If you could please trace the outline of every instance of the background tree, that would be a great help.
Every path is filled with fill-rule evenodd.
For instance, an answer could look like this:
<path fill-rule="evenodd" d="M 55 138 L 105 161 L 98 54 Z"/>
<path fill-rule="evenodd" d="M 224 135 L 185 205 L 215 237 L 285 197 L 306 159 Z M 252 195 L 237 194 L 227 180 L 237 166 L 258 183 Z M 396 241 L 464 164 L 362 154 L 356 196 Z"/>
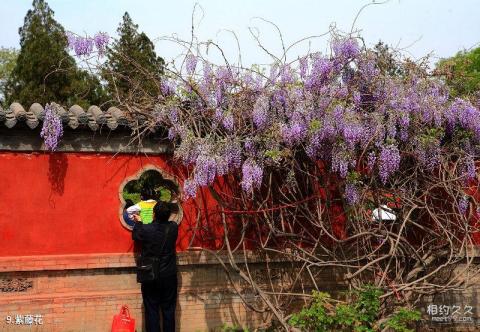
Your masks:
<path fill-rule="evenodd" d="M 138 32 L 138 25 L 134 24 L 128 12 L 126 12 L 118 29 L 119 38 L 107 52 L 107 60 L 102 71 L 102 78 L 107 82 L 106 86 L 109 96 L 120 103 L 129 103 L 133 102 L 138 103 L 146 99 L 145 96 L 152 97 L 156 97 L 159 93 L 159 89 L 158 82 L 164 71 L 164 59 L 156 55 L 153 44 L 146 34 Z"/>
<path fill-rule="evenodd" d="M 5 87 L 6 83 L 12 72 L 15 66 L 18 55 L 18 50 L 7 48 L 1 47 L 0 50 L 0 102 L 4 102 L 3 101 L 5 94 Z"/>
<path fill-rule="evenodd" d="M 398 62 L 396 58 L 398 55 L 389 45 L 380 41 L 374 46 L 373 51 L 375 55 L 377 65 L 379 69 L 382 73 L 386 73 L 392 76 L 400 76 L 404 74 L 404 72 Z"/>
<path fill-rule="evenodd" d="M 470 51 L 462 51 L 450 58 L 440 60 L 437 65 L 436 73 L 444 76 L 446 83 L 450 86 L 452 96 L 469 96 L 480 90 L 480 46 Z"/>
<path fill-rule="evenodd" d="M 44 0 L 34 0 L 32 9 L 28 11 L 25 17 L 23 26 L 19 30 L 21 47 L 16 64 L 6 84 L 6 100 L 8 104 L 18 101 L 27 107 L 36 101 L 43 104 L 53 101 L 69 105 L 77 103 L 85 107 L 89 104 L 101 104 L 103 96 L 102 88 L 98 79 L 87 72 L 78 68 L 74 59 L 67 51 L 67 40 L 64 29 L 54 18 L 54 13 Z"/>

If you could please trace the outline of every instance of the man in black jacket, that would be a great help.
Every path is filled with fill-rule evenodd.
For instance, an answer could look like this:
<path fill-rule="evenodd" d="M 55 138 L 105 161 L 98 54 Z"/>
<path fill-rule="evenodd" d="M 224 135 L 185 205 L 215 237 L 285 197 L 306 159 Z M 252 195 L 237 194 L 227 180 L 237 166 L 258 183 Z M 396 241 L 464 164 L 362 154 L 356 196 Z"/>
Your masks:
<path fill-rule="evenodd" d="M 175 314 L 177 295 L 177 272 L 175 247 L 178 234 L 178 223 L 169 220 L 172 211 L 172 207 L 171 203 L 159 202 L 154 206 L 153 213 L 153 222 L 150 224 L 143 224 L 140 219 L 136 217 L 132 233 L 132 239 L 140 242 L 142 259 L 149 258 L 157 259 L 158 265 L 158 277 L 156 280 L 142 283 L 141 288 L 145 312 L 146 328 L 147 332 L 160 332 L 160 321 L 159 312 L 161 308 L 163 319 L 163 332 L 171 332 L 175 331 Z"/>

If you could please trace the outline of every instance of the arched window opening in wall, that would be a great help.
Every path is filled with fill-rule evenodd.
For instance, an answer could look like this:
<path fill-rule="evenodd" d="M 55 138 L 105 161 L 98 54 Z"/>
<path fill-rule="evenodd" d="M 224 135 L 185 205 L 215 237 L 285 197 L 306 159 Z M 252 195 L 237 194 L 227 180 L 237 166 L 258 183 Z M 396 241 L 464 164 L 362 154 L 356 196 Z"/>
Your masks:
<path fill-rule="evenodd" d="M 178 221 L 183 217 L 183 212 L 177 200 L 179 193 L 179 187 L 172 177 L 160 170 L 152 166 L 144 168 L 138 172 L 136 176 L 127 179 L 120 187 L 119 197 L 121 202 L 120 213 L 120 220 L 123 226 L 130 230 L 132 229 L 134 223 L 127 211 L 128 208 L 134 205 L 148 208 L 152 208 L 156 201 L 162 201 L 171 204 L 172 210 L 171 220 Z M 142 191 L 147 188 L 151 195 L 148 200 L 142 200 Z M 150 220 L 145 221 L 150 223 Z"/>

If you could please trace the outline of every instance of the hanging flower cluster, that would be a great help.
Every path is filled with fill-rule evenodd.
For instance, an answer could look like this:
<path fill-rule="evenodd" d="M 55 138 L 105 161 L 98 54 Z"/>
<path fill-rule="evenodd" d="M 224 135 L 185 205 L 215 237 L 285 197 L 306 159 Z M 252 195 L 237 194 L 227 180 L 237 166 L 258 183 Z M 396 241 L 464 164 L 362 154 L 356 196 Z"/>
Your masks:
<path fill-rule="evenodd" d="M 96 48 L 99 56 L 103 56 L 110 39 L 109 34 L 102 32 L 100 32 L 94 35 L 94 37 L 86 37 L 78 36 L 72 33 L 68 32 L 67 35 L 67 39 L 69 48 L 74 51 L 76 55 L 80 57 L 83 56 L 87 57 L 91 55 Z"/>
<path fill-rule="evenodd" d="M 277 61 L 263 70 L 246 69 L 228 65 L 217 67 L 192 51 L 188 51 L 180 70 L 160 82 L 161 95 L 154 110 L 158 125 L 168 128 L 168 138 L 175 143 L 175 156 L 194 171 L 184 185 L 186 197 L 194 197 L 199 187 L 211 185 L 218 176 L 234 173 L 241 177 L 241 187 L 247 192 L 260 188 L 267 167 L 289 167 L 289 159 L 302 154 L 314 161 L 320 160 L 326 164 L 330 171 L 345 180 L 344 189 L 348 204 L 355 204 L 359 199 L 360 181 L 354 183 L 346 181 L 348 175 L 364 170 L 363 175 L 378 180 L 380 186 L 388 186 L 404 163 L 416 163 L 419 169 L 431 173 L 440 163 L 444 150 L 455 151 L 465 160 L 458 169 L 467 182 L 476 172 L 474 163 L 480 141 L 480 110 L 467 100 L 450 98 L 448 90 L 442 81 L 431 77 L 425 69 L 404 61 L 397 61 L 401 74 L 383 70 L 376 52 L 360 46 L 357 37 L 333 35 L 330 54 L 310 53 L 291 63 Z M 101 33 L 90 39 L 68 34 L 69 44 L 78 56 L 89 56 L 95 48 L 102 54 L 109 39 L 108 35 Z"/>
<path fill-rule="evenodd" d="M 48 103 L 45 108 L 45 115 L 40 135 L 44 140 L 45 145 L 48 150 L 52 151 L 56 150 L 60 138 L 63 134 L 63 128 L 62 123 L 60 117 L 57 112 L 54 105 Z"/>
<path fill-rule="evenodd" d="M 235 173 L 242 177 L 241 186 L 247 192 L 260 187 L 265 171 L 265 167 L 287 165 L 288 159 L 301 150 L 312 160 L 321 160 L 327 164 L 332 172 L 345 179 L 349 173 L 367 168 L 368 176 L 378 178 L 380 185 L 388 186 L 406 158 L 412 158 L 426 172 L 432 171 L 442 157 L 441 150 L 456 146 L 464 156 L 477 156 L 477 146 L 480 141 L 480 110 L 467 101 L 462 99 L 450 100 L 447 89 L 441 81 L 430 77 L 423 70 L 413 70 L 399 77 L 381 70 L 373 51 L 360 47 L 357 39 L 349 37 L 335 37 L 331 43 L 332 54 L 326 55 L 318 53 L 308 54 L 295 63 L 273 63 L 268 76 L 261 71 L 246 70 L 230 66 L 215 66 L 190 52 L 186 56 L 186 77 L 180 73 L 174 78 L 162 82 L 163 95 L 156 108 L 158 123 L 169 128 L 169 137 L 176 145 L 176 156 L 193 169 L 192 177 L 184 184 L 186 196 L 194 196 L 198 187 L 212 184 L 216 177 L 229 173 Z M 351 205 L 358 201 L 358 186 L 346 181 L 346 197 Z M 470 174 L 476 171 L 471 161 L 461 169 Z M 198 68 L 198 64 L 203 64 L 203 73 Z M 461 132 L 463 140 L 457 139 Z"/>

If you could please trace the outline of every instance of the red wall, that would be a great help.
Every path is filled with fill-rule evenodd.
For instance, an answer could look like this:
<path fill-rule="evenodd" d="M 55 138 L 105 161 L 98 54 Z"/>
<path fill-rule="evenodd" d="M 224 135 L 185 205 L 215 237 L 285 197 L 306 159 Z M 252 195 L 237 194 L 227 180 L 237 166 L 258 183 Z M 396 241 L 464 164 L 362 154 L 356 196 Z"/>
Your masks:
<path fill-rule="evenodd" d="M 0 256 L 94 253 L 114 253 L 131 252 L 133 248 L 132 234 L 121 225 L 118 214 L 120 206 L 119 194 L 120 186 L 126 178 L 135 175 L 144 165 L 154 165 L 173 175 L 179 170 L 169 165 L 164 157 L 121 155 L 117 156 L 87 153 L 20 153 L 0 152 Z M 184 220 L 181 224 L 177 249 L 184 250 L 188 245 L 193 212 L 193 205 L 184 205 Z"/>
<path fill-rule="evenodd" d="M 180 184 L 185 175 L 180 173 L 185 169 L 175 166 L 175 163 L 163 156 L 112 155 L 88 153 L 22 153 L 0 152 L 0 256 L 21 256 L 59 254 L 108 253 L 124 253 L 133 251 L 133 243 L 130 232 L 122 226 L 118 216 L 120 207 L 119 192 L 125 179 L 134 176 L 145 166 L 153 165 L 174 176 L 178 176 Z M 177 250 L 186 250 L 189 246 L 196 247 L 218 248 L 222 246 L 223 228 L 215 202 L 211 198 L 207 190 L 202 190 L 196 195 L 201 197 L 198 207 L 192 199 L 182 204 L 184 216 L 180 229 Z M 340 238 L 344 238 L 344 217 L 340 208 L 334 227 L 334 233 Z M 480 244 L 480 232 L 474 235 L 475 242 Z M 201 212 L 203 216 L 201 220 L 197 220 L 197 212 Z M 235 220 L 231 220 L 230 226 L 238 226 Z M 234 234 L 235 229 L 231 229 L 229 234 Z"/>

